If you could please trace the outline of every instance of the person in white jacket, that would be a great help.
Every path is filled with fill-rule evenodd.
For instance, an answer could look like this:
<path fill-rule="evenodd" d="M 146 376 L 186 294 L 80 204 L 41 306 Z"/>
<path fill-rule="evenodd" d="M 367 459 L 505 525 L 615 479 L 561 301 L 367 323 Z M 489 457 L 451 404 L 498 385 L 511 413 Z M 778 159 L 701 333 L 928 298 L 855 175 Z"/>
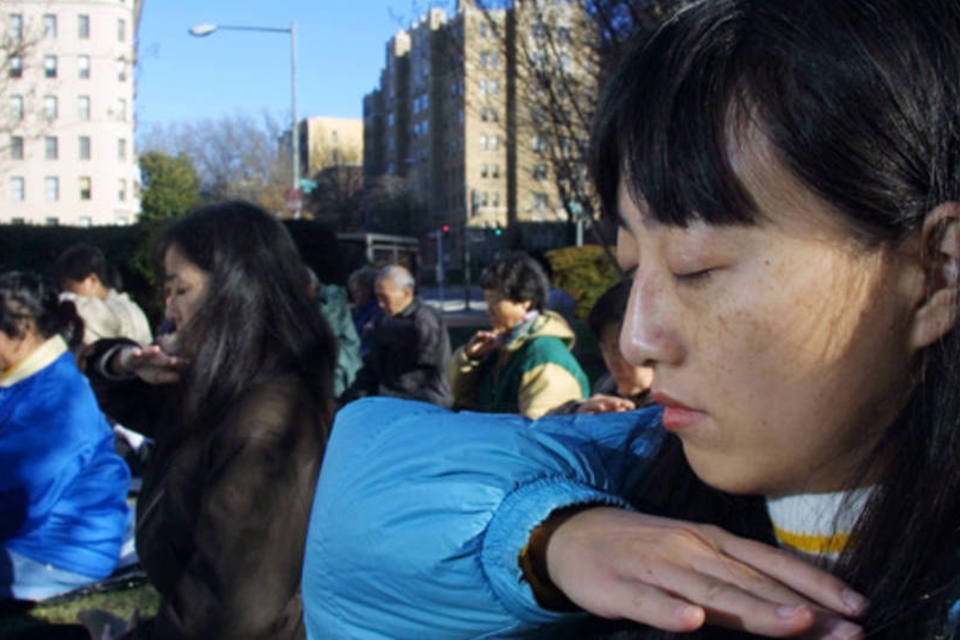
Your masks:
<path fill-rule="evenodd" d="M 84 324 L 83 344 L 88 345 L 105 338 L 126 338 L 134 340 L 143 345 L 151 344 L 153 338 L 149 323 L 142 309 L 125 293 L 119 292 L 109 286 L 106 262 L 103 252 L 95 246 L 81 243 L 70 247 L 59 256 L 54 266 L 54 274 L 62 290 L 61 299 L 73 301 Z"/>

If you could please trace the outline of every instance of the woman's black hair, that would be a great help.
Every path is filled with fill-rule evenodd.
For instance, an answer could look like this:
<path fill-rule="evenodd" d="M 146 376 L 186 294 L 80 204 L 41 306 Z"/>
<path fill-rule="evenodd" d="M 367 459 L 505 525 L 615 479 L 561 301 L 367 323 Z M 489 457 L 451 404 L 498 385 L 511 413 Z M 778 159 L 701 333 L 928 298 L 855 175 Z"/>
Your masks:
<path fill-rule="evenodd" d="M 943 202 L 960 201 L 960 4 L 953 0 L 709 0 L 681 12 L 628 55 L 606 89 L 595 123 L 592 171 L 605 212 L 616 217 L 617 191 L 622 185 L 633 198 L 645 202 L 647 215 L 663 224 L 684 226 L 696 219 L 719 225 L 759 223 L 761 214 L 733 168 L 730 154 L 755 131 L 765 138 L 774 157 L 804 185 L 832 205 L 853 236 L 868 248 L 896 244 L 920 228 L 926 214 Z M 872 603 L 862 624 L 872 638 L 930 638 L 944 632 L 949 595 L 957 596 L 960 518 L 960 333 L 955 329 L 920 355 L 914 389 L 907 406 L 887 431 L 872 460 L 881 466 L 881 482 L 854 530 L 855 543 L 844 553 L 834 571 L 868 596 Z M 678 515 L 695 518 L 688 508 Z"/>
<path fill-rule="evenodd" d="M 601 340 L 605 331 L 609 327 L 615 327 L 619 328 L 622 324 L 626 311 L 631 285 L 630 280 L 620 280 L 601 295 L 593 305 L 587 319 L 588 326 L 597 340 Z"/>
<path fill-rule="evenodd" d="M 293 371 L 307 382 L 304 386 L 315 393 L 321 414 L 330 417 L 336 348 L 332 333 L 315 304 L 308 298 L 306 270 L 286 229 L 276 218 L 255 205 L 237 200 L 203 207 L 172 223 L 158 238 L 158 254 L 162 257 L 171 246 L 210 276 L 206 297 L 186 327 L 178 327 L 180 338 L 188 347 L 192 362 L 184 383 L 184 420 L 187 425 L 213 424 L 220 413 L 233 405 L 260 376 Z"/>
<path fill-rule="evenodd" d="M 481 275 L 480 282 L 481 289 L 497 291 L 512 302 L 531 302 L 531 308 L 542 312 L 545 308 L 550 287 L 549 282 L 541 266 L 528 254 L 521 252 L 512 252 L 505 257 L 488 265 Z"/>
<path fill-rule="evenodd" d="M 30 272 L 13 271 L 0 274 L 0 331 L 12 338 L 21 338 L 27 330 L 27 323 L 32 321 L 40 335 L 46 339 L 60 333 L 71 348 L 79 345 L 82 340 L 84 325 L 72 301 L 60 301 L 57 288 L 37 274 Z"/>

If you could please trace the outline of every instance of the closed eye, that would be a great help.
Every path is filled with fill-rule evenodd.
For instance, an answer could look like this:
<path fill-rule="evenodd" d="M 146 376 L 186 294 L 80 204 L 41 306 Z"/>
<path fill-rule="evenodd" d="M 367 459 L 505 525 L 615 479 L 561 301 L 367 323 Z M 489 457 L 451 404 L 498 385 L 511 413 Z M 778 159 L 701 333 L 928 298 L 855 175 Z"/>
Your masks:
<path fill-rule="evenodd" d="M 715 269 L 713 268 L 707 268 L 694 271 L 681 273 L 673 273 L 672 275 L 677 282 L 691 284 L 701 282 L 707 279 L 712 274 Z"/>

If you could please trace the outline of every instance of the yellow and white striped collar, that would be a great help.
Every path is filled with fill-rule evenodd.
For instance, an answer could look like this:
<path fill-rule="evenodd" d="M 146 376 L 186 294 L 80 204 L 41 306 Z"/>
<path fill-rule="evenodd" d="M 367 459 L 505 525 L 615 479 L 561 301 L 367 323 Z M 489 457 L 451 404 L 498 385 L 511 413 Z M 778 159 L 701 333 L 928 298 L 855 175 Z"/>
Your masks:
<path fill-rule="evenodd" d="M 810 557 L 822 559 L 832 565 L 851 541 L 850 535 L 870 496 L 872 488 L 864 488 L 851 491 L 786 496 L 767 499 L 767 510 L 774 527 L 774 533 L 780 546 Z"/>
<path fill-rule="evenodd" d="M 39 372 L 51 364 L 68 350 L 67 344 L 58 333 L 47 340 L 19 363 L 10 369 L 0 373 L 0 388 L 9 387 Z"/>

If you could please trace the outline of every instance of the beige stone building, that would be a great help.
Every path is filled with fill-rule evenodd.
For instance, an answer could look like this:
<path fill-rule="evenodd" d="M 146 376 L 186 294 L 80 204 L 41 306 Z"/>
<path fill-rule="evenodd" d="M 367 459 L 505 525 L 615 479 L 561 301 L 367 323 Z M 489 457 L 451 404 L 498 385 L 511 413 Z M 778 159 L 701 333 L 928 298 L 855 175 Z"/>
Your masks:
<path fill-rule="evenodd" d="M 363 156 L 363 120 L 357 119 L 326 117 L 311 117 L 301 120 L 299 124 L 301 168 L 301 175 L 313 176 L 328 168 L 340 166 L 358 166 L 362 164 Z"/>
<path fill-rule="evenodd" d="M 364 98 L 364 173 L 368 185 L 387 179 L 401 178 L 416 201 L 418 226 L 409 232 L 420 235 L 448 224 L 451 230 L 446 244 L 452 263 L 462 263 L 465 243 L 474 256 L 489 248 L 497 230 L 523 228 L 526 245 L 557 246 L 567 227 L 567 209 L 555 183 L 553 164 L 566 150 L 571 156 L 588 134 L 580 129 L 559 137 L 543 124 L 537 85 L 530 69 L 531 62 L 589 77 L 589 61 L 576 54 L 574 43 L 589 23 L 577 13 L 579 4 L 556 0 L 518 1 L 513 9 L 482 10 L 469 0 L 460 0 L 454 16 L 436 8 L 389 41 L 379 86 Z M 583 99 L 589 99 L 593 92 L 585 89 Z"/>
<path fill-rule="evenodd" d="M 0 80 L 0 137 L 0 223 L 87 225 L 131 224 L 139 213 L 139 170 L 134 146 L 136 41 L 143 0 L 73 0 L 64 3 L 45 0 L 5 0 L 0 14 L 5 62 Z"/>

